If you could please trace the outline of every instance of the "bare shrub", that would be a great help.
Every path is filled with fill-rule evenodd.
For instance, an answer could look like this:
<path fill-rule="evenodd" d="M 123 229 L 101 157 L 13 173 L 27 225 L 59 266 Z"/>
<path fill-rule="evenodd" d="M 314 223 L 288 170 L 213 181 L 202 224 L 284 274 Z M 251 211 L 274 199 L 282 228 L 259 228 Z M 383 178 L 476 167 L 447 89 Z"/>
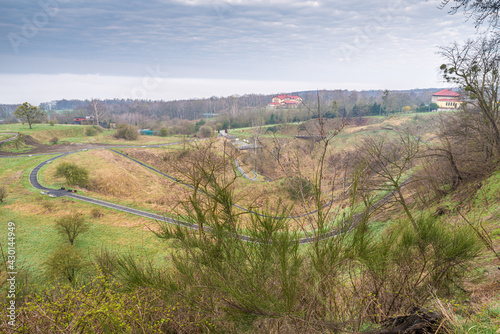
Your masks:
<path fill-rule="evenodd" d="M 58 143 L 59 139 L 59 138 L 55 136 L 50 139 L 50 143 L 54 145 Z"/>

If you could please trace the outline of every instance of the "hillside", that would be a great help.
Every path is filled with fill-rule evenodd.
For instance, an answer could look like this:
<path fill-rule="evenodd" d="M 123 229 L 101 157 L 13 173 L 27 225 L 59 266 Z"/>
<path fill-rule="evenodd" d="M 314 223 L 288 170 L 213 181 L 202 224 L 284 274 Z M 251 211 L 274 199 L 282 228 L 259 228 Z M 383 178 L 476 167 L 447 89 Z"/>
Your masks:
<path fill-rule="evenodd" d="M 21 139 L 0 144 L 0 188 L 7 194 L 0 203 L 0 215 L 5 223 L 2 238 L 15 236 L 16 300 L 18 329 L 12 330 L 5 319 L 0 325 L 2 332 L 165 333 L 231 332 L 288 333 L 307 332 L 330 333 L 335 332 L 380 333 L 385 324 L 418 311 L 436 323 L 432 325 L 447 333 L 497 333 L 500 328 L 499 289 L 499 257 L 500 175 L 494 155 L 485 156 L 480 135 L 458 131 L 455 125 L 465 120 L 459 112 L 447 112 L 349 118 L 313 118 L 302 122 L 262 125 L 231 130 L 226 134 L 199 140 L 177 136 L 141 136 L 135 141 L 114 138 L 114 129 L 87 133 L 88 126 L 36 124 L 31 131 L 26 124 L 0 125 L 0 141 L 21 132 Z M 78 212 L 88 225 L 69 247 L 67 235 L 58 233 L 55 223 Z M 70 184 L 56 172 L 63 164 L 79 166 L 88 172 L 88 183 Z M 28 180 L 35 167 L 54 157 L 37 172 L 38 182 L 59 198 L 43 194 Z M 9 279 L 7 267 L 11 258 L 4 258 L 1 276 Z M 70 196 L 59 189 L 63 187 L 77 190 Z M 156 220 L 141 216 L 141 212 L 158 215 Z M 2 242 L 4 255 L 9 247 Z"/>

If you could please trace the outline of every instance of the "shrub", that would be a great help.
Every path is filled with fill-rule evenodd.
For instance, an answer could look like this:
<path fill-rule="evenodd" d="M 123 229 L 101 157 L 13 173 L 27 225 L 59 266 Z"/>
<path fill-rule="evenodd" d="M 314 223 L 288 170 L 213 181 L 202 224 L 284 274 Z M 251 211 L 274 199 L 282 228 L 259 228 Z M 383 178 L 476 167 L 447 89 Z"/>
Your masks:
<path fill-rule="evenodd" d="M 302 177 L 295 176 L 287 179 L 286 183 L 285 188 L 291 199 L 295 200 L 299 200 L 311 197 L 313 195 L 314 189 L 313 184 L 308 180 Z"/>
<path fill-rule="evenodd" d="M 41 203 L 41 204 L 44 209 L 48 212 L 51 213 L 54 207 L 54 203 L 47 200 L 46 200 Z"/>
<path fill-rule="evenodd" d="M 59 137 L 53 137 L 50 139 L 50 143 L 55 144 L 57 144 L 59 139 L 57 138 Z"/>
<path fill-rule="evenodd" d="M 104 215 L 99 208 L 92 208 L 90 212 L 91 216 L 94 218 L 100 218 L 104 216 Z"/>
<path fill-rule="evenodd" d="M 70 185 L 77 185 L 81 187 L 87 186 L 89 182 L 88 175 L 88 171 L 84 168 L 72 163 L 63 162 L 65 163 L 61 163 L 57 166 L 55 176 L 58 177 L 62 177 L 66 178 L 67 184 Z"/>
<path fill-rule="evenodd" d="M 162 137 L 166 137 L 168 134 L 168 129 L 166 128 L 161 128 L 160 131 L 159 135 Z"/>
<path fill-rule="evenodd" d="M 212 136 L 213 132 L 213 128 L 207 125 L 202 125 L 199 130 L 198 133 L 198 137 L 203 138 L 208 138 Z"/>
<path fill-rule="evenodd" d="M 53 121 L 49 121 L 49 125 L 52 126 L 56 125 L 54 124 L 56 123 L 52 120 Z"/>
<path fill-rule="evenodd" d="M 7 195 L 7 191 L 5 187 L 0 187 L 0 203 L 4 201 L 2 200 L 6 198 L 8 194 Z"/>
<path fill-rule="evenodd" d="M 63 278 L 68 279 L 69 283 L 74 283 L 78 272 L 84 267 L 82 259 L 80 255 L 74 247 L 69 245 L 63 245 L 52 254 L 49 258 L 44 264 L 46 268 L 46 272 L 47 276 L 55 278 Z"/>
<path fill-rule="evenodd" d="M 102 127 L 95 125 L 94 125 L 90 127 L 86 127 L 85 132 L 86 135 L 89 136 L 94 136 L 98 133 L 101 133 L 103 131 Z"/>
<path fill-rule="evenodd" d="M 93 127 L 87 127 L 85 130 L 85 134 L 88 136 L 95 136 L 97 134 L 97 130 Z"/>
<path fill-rule="evenodd" d="M 125 124 L 121 124 L 117 130 L 114 135 L 114 137 L 118 139 L 133 140 L 137 140 L 139 132 L 138 133 L 138 128 L 135 126 Z"/>

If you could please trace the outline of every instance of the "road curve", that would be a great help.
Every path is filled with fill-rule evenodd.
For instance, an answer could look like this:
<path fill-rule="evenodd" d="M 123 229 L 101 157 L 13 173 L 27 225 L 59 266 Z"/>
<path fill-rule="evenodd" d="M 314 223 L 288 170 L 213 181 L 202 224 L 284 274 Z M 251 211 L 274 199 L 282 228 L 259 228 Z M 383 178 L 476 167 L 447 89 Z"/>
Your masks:
<path fill-rule="evenodd" d="M 93 204 L 109 208 L 139 216 L 156 220 L 183 227 L 197 230 L 200 227 L 198 225 L 174 219 L 144 211 L 135 209 L 105 201 L 92 198 L 74 193 L 67 190 L 47 188 L 40 184 L 38 180 L 38 173 L 42 167 L 59 158 L 75 152 L 66 152 L 43 162 L 33 168 L 29 175 L 30 184 L 35 188 L 53 197 L 67 197 Z M 367 212 L 353 216 L 351 223 L 344 229 L 336 229 L 321 235 L 299 239 L 299 244 L 307 244 L 312 243 L 318 240 L 322 240 L 334 237 L 341 233 L 345 233 L 350 231 L 357 226 Z M 368 214 L 389 201 L 392 196 L 394 196 L 395 191 L 386 196 L 375 204 L 369 209 Z M 244 241 L 251 242 L 259 242 L 248 236 L 239 234 L 234 236 Z M 137 162 L 149 169 L 156 170 L 137 160 Z M 204 230 L 210 231 L 209 227 L 203 226 Z M 411 180 L 407 179 L 402 185 L 403 186 Z M 174 177 L 164 174 L 168 177 L 177 181 Z M 158 171 L 161 175 L 164 173 Z"/>

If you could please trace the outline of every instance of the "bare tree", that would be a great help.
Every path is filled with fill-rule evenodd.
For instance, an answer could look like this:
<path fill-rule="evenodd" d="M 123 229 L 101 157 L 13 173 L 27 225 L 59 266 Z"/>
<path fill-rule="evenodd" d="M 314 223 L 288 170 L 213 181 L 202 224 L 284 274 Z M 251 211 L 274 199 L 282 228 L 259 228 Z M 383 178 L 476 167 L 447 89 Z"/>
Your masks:
<path fill-rule="evenodd" d="M 462 10 L 470 18 L 474 20 L 476 27 L 478 27 L 487 22 L 491 27 L 496 28 L 500 25 L 500 18 L 499 14 L 500 8 L 500 3 L 497 1 L 471 0 L 442 0 L 441 8 L 445 8 L 447 5 L 451 4 L 450 14 L 455 14 Z"/>
<path fill-rule="evenodd" d="M 107 111 L 106 107 L 98 100 L 96 99 L 91 99 L 89 102 L 89 108 L 92 116 L 94 116 L 95 124 L 99 125 L 100 119 L 102 122 L 103 117 L 106 115 Z"/>
<path fill-rule="evenodd" d="M 440 67 L 444 79 L 452 83 L 459 85 L 463 90 L 463 98 L 465 109 L 474 112 L 478 112 L 483 116 L 485 124 L 484 135 L 486 138 L 490 138 L 490 142 L 496 154 L 500 156 L 500 130 L 498 125 L 500 113 L 498 91 L 500 87 L 500 75 L 499 71 L 500 53 L 498 38 L 494 38 L 482 37 L 482 38 L 467 41 L 463 46 L 455 42 L 449 46 L 440 48 L 440 55 L 447 61 Z"/>
<path fill-rule="evenodd" d="M 409 206 L 402 191 L 405 183 L 405 173 L 411 168 L 420 151 L 420 141 L 418 137 L 413 134 L 408 130 L 398 132 L 397 138 L 389 138 L 388 136 L 370 137 L 365 139 L 359 149 L 360 155 L 359 165 L 365 166 L 364 170 L 365 176 L 365 191 L 380 190 L 393 191 L 396 201 L 401 204 L 407 216 L 415 228 L 418 229 L 415 220 L 409 209 Z"/>

